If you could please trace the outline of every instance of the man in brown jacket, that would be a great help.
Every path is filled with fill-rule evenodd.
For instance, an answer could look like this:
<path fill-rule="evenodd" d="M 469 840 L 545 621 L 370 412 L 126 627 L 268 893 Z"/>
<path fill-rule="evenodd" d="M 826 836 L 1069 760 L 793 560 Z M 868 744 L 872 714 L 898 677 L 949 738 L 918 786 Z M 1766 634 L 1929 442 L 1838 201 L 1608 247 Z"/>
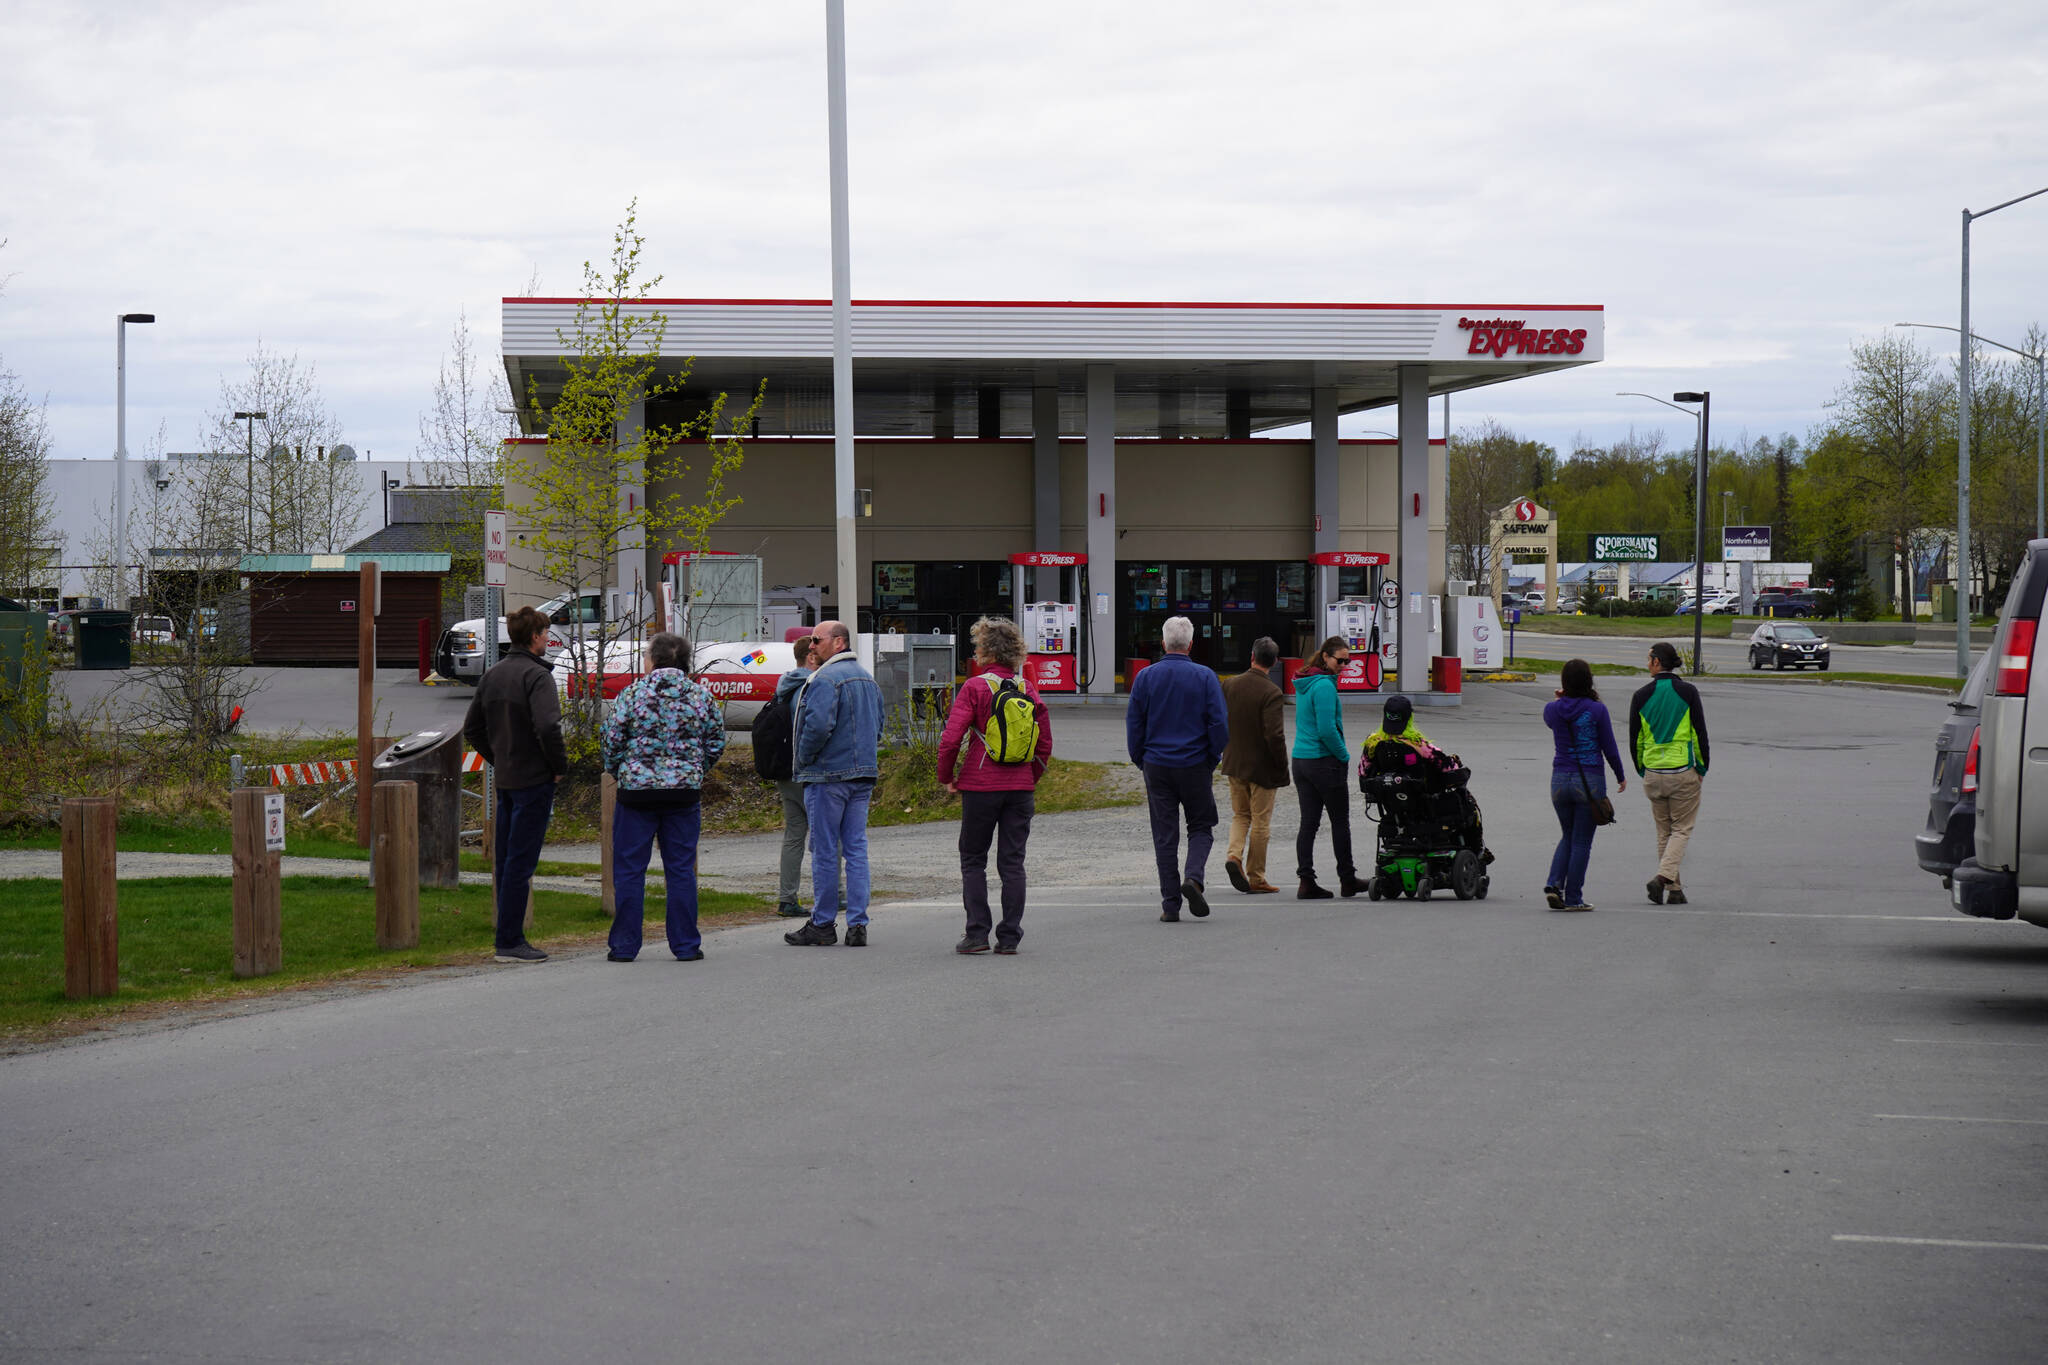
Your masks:
<path fill-rule="evenodd" d="M 1289 784 L 1289 751 L 1284 730 L 1282 692 L 1267 673 L 1279 660 L 1278 645 L 1264 636 L 1253 644 L 1252 668 L 1223 684 L 1229 736 L 1220 767 L 1230 786 L 1232 815 L 1225 867 L 1232 884 L 1240 893 L 1263 894 L 1278 891 L 1265 877 L 1265 862 L 1277 789 Z"/>

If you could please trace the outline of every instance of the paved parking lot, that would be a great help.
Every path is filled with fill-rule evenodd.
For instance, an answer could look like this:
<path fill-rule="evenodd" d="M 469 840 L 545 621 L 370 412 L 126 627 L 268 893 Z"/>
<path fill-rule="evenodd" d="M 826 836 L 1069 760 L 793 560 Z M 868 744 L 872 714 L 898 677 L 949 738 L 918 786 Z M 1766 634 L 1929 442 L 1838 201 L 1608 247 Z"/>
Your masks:
<path fill-rule="evenodd" d="M 789 1361 L 2037 1361 L 2048 1320 L 2048 932 L 1957 918 L 1910 857 L 1940 698 L 1868 690 L 1719 687 L 1707 681 L 1716 757 L 1682 910 L 1643 904 L 1650 822 L 1633 787 L 1594 851 L 1592 916 L 1547 914 L 1536 895 L 1552 837 L 1541 685 L 1498 686 L 1422 723 L 1472 762 L 1499 863 L 1487 902 L 1380 905 L 1220 895 L 1209 921 L 1157 924 L 1136 811 L 1046 820 L 1033 841 L 1036 889 L 1019 958 L 956 958 L 957 905 L 943 894 L 881 909 L 870 949 L 788 949 L 772 924 L 713 935 L 703 964 L 577 958 L 0 1060 L 0 1357 L 551 1361 L 571 1357 Z M 1077 746 L 1109 746 L 1121 715 L 1100 710 L 1064 725 Z M 906 833 L 897 865 L 943 859 L 949 830 Z"/>

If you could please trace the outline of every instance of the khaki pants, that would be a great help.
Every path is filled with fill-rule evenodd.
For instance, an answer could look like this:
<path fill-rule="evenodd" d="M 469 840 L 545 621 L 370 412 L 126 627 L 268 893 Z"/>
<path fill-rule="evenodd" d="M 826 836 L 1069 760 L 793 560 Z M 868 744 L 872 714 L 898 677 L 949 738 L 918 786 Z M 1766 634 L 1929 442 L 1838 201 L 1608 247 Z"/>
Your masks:
<path fill-rule="evenodd" d="M 1680 867 L 1696 818 L 1701 797 L 1702 779 L 1692 768 L 1673 772 L 1649 771 L 1643 777 L 1643 787 L 1649 802 L 1656 828 L 1659 854 L 1658 873 L 1673 886 L 1681 886 Z"/>
<path fill-rule="evenodd" d="M 1226 856 L 1228 860 L 1240 860 L 1249 881 L 1256 884 L 1265 881 L 1265 865 L 1277 789 L 1258 786 L 1237 778 L 1228 778 L 1232 809 L 1232 818 Z"/>

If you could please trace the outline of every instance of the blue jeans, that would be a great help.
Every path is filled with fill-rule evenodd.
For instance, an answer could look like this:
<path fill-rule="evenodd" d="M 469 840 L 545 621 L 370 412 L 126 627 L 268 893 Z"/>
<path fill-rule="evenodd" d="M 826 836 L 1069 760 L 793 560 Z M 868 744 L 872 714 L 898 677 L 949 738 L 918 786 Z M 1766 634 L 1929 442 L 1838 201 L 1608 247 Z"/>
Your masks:
<path fill-rule="evenodd" d="M 525 913 L 533 876 L 549 824 L 556 784 L 550 782 L 517 789 L 497 790 L 493 849 L 497 886 L 495 947 L 502 950 L 525 944 Z"/>
<path fill-rule="evenodd" d="M 652 846 L 658 840 L 664 862 L 667 942 L 675 956 L 684 957 L 699 951 L 697 860 L 701 805 L 640 810 L 621 803 L 615 807 L 613 819 L 613 862 L 614 918 L 608 941 L 611 952 L 626 957 L 636 957 L 642 945 L 645 877 Z"/>
<path fill-rule="evenodd" d="M 1547 885 L 1559 889 L 1567 906 L 1583 903 L 1583 889 L 1596 827 L 1593 807 L 1588 795 L 1601 796 L 1605 794 L 1604 773 L 1552 772 L 1551 798 L 1561 829 L 1561 835 L 1552 859 Z"/>
<path fill-rule="evenodd" d="M 1213 768 L 1206 765 L 1174 768 L 1147 764 L 1144 769 L 1150 823 L 1163 910 L 1176 913 L 1182 907 L 1182 876 L 1206 887 L 1206 861 L 1213 847 L 1213 831 L 1219 819 L 1212 784 Z M 1187 843 L 1184 875 L 1180 861 L 1180 825 L 1185 818 Z"/>
<path fill-rule="evenodd" d="M 834 925 L 839 910 L 841 861 L 843 856 L 848 928 L 868 925 L 870 878 L 866 822 L 874 785 L 861 781 L 803 783 L 810 837 L 814 902 L 811 923 L 821 926 Z"/>

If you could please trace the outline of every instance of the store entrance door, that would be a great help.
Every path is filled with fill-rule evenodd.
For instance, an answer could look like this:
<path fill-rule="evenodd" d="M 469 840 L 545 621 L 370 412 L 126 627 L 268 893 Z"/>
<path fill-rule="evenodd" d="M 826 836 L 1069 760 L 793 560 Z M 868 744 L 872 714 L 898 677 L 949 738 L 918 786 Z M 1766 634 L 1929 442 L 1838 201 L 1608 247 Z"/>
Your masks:
<path fill-rule="evenodd" d="M 1117 568 L 1126 588 L 1118 621 L 1123 657 L 1155 660 L 1161 651 L 1160 636 L 1166 618 L 1187 616 L 1196 629 L 1190 657 L 1221 674 L 1241 672 L 1250 667 L 1252 645 L 1260 636 L 1272 636 L 1285 654 L 1308 627 L 1307 566 L 1299 561 L 1236 562 L 1122 563 Z"/>

